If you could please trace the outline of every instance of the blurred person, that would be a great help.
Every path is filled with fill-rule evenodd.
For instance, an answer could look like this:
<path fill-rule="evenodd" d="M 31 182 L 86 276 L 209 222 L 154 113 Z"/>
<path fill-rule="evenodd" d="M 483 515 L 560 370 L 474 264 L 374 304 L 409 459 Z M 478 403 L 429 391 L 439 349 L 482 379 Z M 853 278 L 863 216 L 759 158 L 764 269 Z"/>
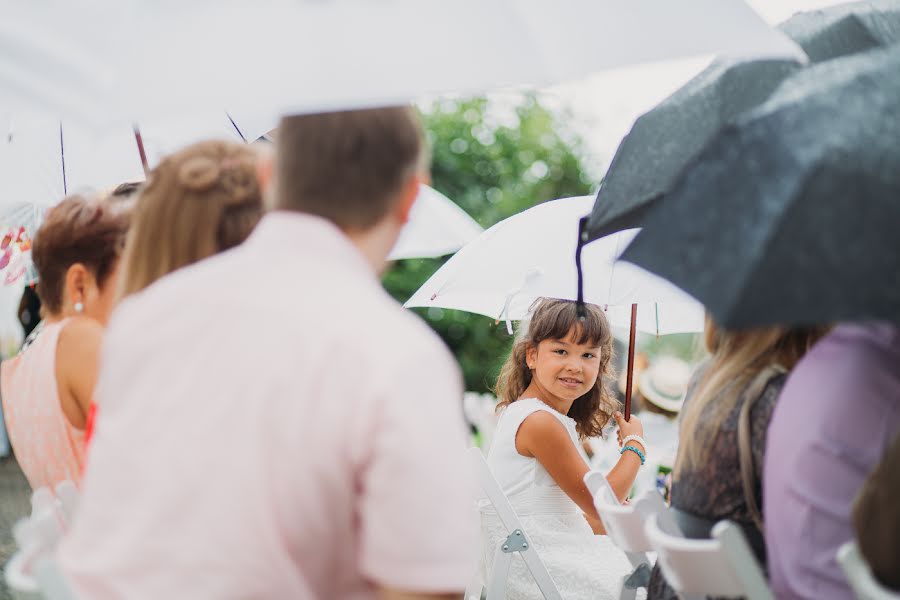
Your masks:
<path fill-rule="evenodd" d="M 671 508 L 677 524 L 686 538 L 709 539 L 712 526 L 727 518 L 740 526 L 749 545 L 764 569 L 766 562 L 766 548 L 762 494 L 763 469 L 767 427 L 788 373 L 824 333 L 820 328 L 770 328 L 730 331 L 720 328 L 707 316 L 704 339 L 710 357 L 695 372 L 682 403 L 679 443 L 671 490 Z M 654 566 L 648 589 L 648 600 L 674 599 L 678 596 L 665 580 L 659 567 Z"/>
<path fill-rule="evenodd" d="M 222 141 L 207 141 L 192 145 L 163 159 L 151 172 L 146 183 L 126 183 L 118 186 L 110 193 L 112 198 L 129 204 L 116 203 L 133 211 L 132 222 L 123 254 L 116 301 L 141 290 L 170 272 L 237 245 L 245 240 L 262 215 L 262 197 L 256 175 L 258 154 L 246 145 Z M 97 407 L 91 404 L 85 436 L 88 444 L 92 436 Z"/>
<path fill-rule="evenodd" d="M 597 435 L 612 417 L 619 425 L 619 441 L 626 443 L 607 478 L 621 501 L 625 499 L 646 456 L 640 420 L 635 416 L 625 422 L 607 382 L 614 377 L 611 365 L 612 334 L 601 308 L 586 304 L 584 321 L 580 321 L 575 302 L 543 298 L 537 302 L 528 321 L 524 323 L 498 378 L 496 391 L 500 416 L 486 461 L 519 517 L 564 598 L 616 598 L 622 577 L 630 570 L 623 553 L 606 538 L 592 534 L 604 532 L 592 496 L 582 478 L 590 469 L 580 449 L 580 440 Z M 497 547 L 508 535 L 488 499 L 479 502 L 482 515 L 482 553 L 483 575 L 491 572 Z M 523 561 L 514 561 L 508 579 L 508 599 L 544 598 Z"/>
<path fill-rule="evenodd" d="M 900 328 L 893 323 L 839 324 L 798 364 L 787 380 L 769 429 L 763 487 L 770 574 L 773 591 L 778 598 L 852 598 L 853 593 L 836 560 L 838 548 L 854 537 L 851 516 L 853 500 L 900 430 Z"/>
<path fill-rule="evenodd" d="M 23 344 L 24 344 L 41 320 L 41 304 L 40 299 L 33 285 L 26 285 L 23 292 L 17 311 L 17 316 L 23 330 Z"/>
<path fill-rule="evenodd" d="M 381 287 L 378 276 L 408 216 L 426 171 L 426 152 L 419 120 L 411 107 L 396 107 L 289 117 L 281 121 L 270 199 L 274 206 L 243 245 L 167 275 L 119 303 L 106 340 L 98 397 L 102 405 L 78 515 L 60 549 L 60 564 L 80 598 L 457 598 L 474 571 L 474 491 L 465 459 L 466 433 L 460 407 L 463 380 L 446 348 L 418 317 L 399 306 Z M 273 172 L 265 163 L 259 167 L 264 190 Z M 259 315 L 278 315 L 278 321 L 260 329 Z"/>
<path fill-rule="evenodd" d="M 128 212 L 113 210 L 106 199 L 71 195 L 49 210 L 34 238 L 32 256 L 39 278 L 37 290 L 42 306 L 43 320 L 19 355 L 3 362 L 0 383 L 4 413 L 12 446 L 22 470 L 33 489 L 56 484 L 67 479 L 79 484 L 84 460 L 84 433 L 98 372 L 99 351 L 105 325 L 112 309 L 119 261 L 129 223 Z"/>
<path fill-rule="evenodd" d="M 693 371 L 688 363 L 678 358 L 670 356 L 656 356 L 636 378 L 636 388 L 642 400 L 639 411 L 644 429 L 653 440 L 653 448 L 660 453 L 660 457 L 673 461 L 678 444 L 678 418 Z M 670 461 L 669 467 L 675 463 Z"/>
<path fill-rule="evenodd" d="M 686 362 L 676 357 L 663 355 L 654 357 L 636 378 L 636 391 L 641 399 L 639 415 L 648 438 L 652 440 L 650 451 L 653 457 L 649 469 L 645 469 L 643 475 L 636 483 L 638 493 L 651 489 L 657 489 L 667 501 L 670 497 L 672 473 L 677 453 L 679 433 L 679 415 L 692 374 L 691 366 Z"/>
<path fill-rule="evenodd" d="M 900 435 L 897 435 L 885 454 L 870 476 L 865 481 L 853 504 L 853 524 L 859 549 L 876 578 L 883 585 L 900 593 L 900 509 Z"/>
<path fill-rule="evenodd" d="M 238 245 L 248 237 L 262 216 L 262 196 L 257 176 L 259 154 L 248 145 L 223 141 L 204 141 L 189 146 L 163 159 L 151 172 L 138 200 L 123 256 L 119 295 L 123 298 L 142 290 L 166 274 Z"/>

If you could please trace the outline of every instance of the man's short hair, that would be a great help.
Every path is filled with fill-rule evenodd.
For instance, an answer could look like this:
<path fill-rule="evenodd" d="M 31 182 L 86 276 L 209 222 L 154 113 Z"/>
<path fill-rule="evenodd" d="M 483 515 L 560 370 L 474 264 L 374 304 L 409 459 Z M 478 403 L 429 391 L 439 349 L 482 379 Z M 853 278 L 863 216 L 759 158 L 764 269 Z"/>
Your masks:
<path fill-rule="evenodd" d="M 384 108 L 292 116 L 283 118 L 278 129 L 275 208 L 313 214 L 330 220 L 343 230 L 364 231 L 379 223 L 389 212 L 409 178 L 425 168 L 425 151 L 421 123 L 412 107 L 388 107 Z"/>

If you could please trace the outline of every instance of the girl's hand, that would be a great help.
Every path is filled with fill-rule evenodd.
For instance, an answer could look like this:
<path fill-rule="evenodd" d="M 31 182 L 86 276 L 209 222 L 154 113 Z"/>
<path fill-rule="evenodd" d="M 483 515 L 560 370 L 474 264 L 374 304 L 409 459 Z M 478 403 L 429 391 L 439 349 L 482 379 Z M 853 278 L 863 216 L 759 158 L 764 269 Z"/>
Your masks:
<path fill-rule="evenodd" d="M 633 414 L 630 416 L 630 421 L 626 421 L 623 414 L 618 411 L 613 414 L 613 418 L 615 419 L 618 426 L 617 436 L 619 445 L 620 447 L 624 438 L 630 435 L 635 435 L 643 437 L 643 428 L 639 419 Z"/>

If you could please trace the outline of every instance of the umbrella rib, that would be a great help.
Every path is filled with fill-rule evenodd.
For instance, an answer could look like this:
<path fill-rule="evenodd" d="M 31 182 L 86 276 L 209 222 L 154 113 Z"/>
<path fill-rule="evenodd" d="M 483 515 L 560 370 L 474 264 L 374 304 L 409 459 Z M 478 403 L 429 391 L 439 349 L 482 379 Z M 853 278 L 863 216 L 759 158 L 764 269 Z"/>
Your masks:
<path fill-rule="evenodd" d="M 229 113 L 227 111 L 226 114 L 233 127 L 239 136 L 246 145 L 247 141 L 246 138 Z"/>
<path fill-rule="evenodd" d="M 618 231 L 616 234 L 616 244 L 612 266 L 610 270 L 610 277 L 607 289 L 607 293 L 606 304 L 609 306 L 612 295 L 612 289 L 615 271 L 620 253 L 620 245 L 622 237 Z"/>
<path fill-rule="evenodd" d="M 63 187 L 64 191 L 64 195 L 68 195 L 67 188 L 66 170 L 65 161 L 64 142 L 62 121 L 61 123 L 60 121 L 59 130 L 60 155 L 61 161 L 61 170 Z"/>

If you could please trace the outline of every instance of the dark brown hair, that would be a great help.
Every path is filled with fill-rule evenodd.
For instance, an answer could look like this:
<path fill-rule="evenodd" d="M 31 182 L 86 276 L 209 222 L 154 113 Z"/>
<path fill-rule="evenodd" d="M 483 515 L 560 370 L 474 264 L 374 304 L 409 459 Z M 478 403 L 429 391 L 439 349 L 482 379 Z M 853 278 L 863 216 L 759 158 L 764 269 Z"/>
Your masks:
<path fill-rule="evenodd" d="M 567 415 L 575 420 L 578 433 L 581 438 L 600 436 L 603 428 L 618 407 L 618 403 L 607 386 L 607 381 L 613 381 L 615 377 L 611 361 L 613 353 L 612 334 L 604 313 L 598 306 L 585 304 L 585 317 L 582 321 L 578 316 L 576 302 L 553 299 L 538 299 L 532 308 L 530 320 L 522 325 L 509 357 L 501 370 L 495 389 L 499 401 L 497 407 L 498 411 L 519 399 L 531 382 L 532 374 L 526 362 L 526 351 L 545 340 L 564 340 L 574 330 L 576 344 L 594 344 L 600 349 L 600 367 L 596 383 L 590 391 L 574 401 Z"/>
<path fill-rule="evenodd" d="M 275 208 L 313 214 L 328 219 L 344 230 L 364 231 L 375 225 L 387 214 L 405 182 L 419 171 L 424 170 L 424 142 L 420 121 L 411 107 L 389 107 L 384 108 L 284 117 L 278 127 Z"/>
<path fill-rule="evenodd" d="M 900 591 L 900 547 L 897 542 L 897 534 L 900 529 L 900 505 L 898 505 L 898 493 L 900 493 L 900 435 L 897 435 L 874 470 L 865 481 L 853 505 L 853 521 L 859 549 L 877 579 L 884 585 L 894 590 Z"/>
<path fill-rule="evenodd" d="M 95 276 L 98 286 L 102 288 L 111 273 L 122 250 L 131 217 L 127 211 L 113 210 L 104 199 L 73 195 L 66 198 L 48 211 L 43 222 L 35 235 L 32 251 L 32 258 L 39 277 L 37 291 L 44 309 L 52 314 L 58 314 L 62 308 L 66 273 L 73 264 L 81 263 Z"/>
<path fill-rule="evenodd" d="M 206 141 L 191 145 L 165 158 L 150 174 L 147 182 L 140 192 L 123 259 L 123 271 L 120 279 L 119 296 L 123 297 L 140 291 L 168 273 L 238 245 L 248 237 L 262 215 L 262 198 L 256 172 L 258 156 L 252 148 L 244 144 L 221 141 Z"/>

